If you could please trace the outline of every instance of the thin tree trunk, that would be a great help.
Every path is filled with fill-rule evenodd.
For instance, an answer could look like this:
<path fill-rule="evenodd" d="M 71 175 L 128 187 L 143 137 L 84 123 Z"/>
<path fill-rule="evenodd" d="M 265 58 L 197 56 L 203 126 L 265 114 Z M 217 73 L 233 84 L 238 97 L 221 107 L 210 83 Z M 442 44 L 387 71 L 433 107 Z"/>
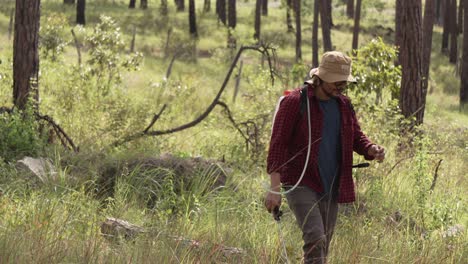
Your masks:
<path fill-rule="evenodd" d="M 354 0 L 347 0 L 347 6 L 346 11 L 348 18 L 349 18 L 353 19 L 354 17 Z"/>
<path fill-rule="evenodd" d="M 148 5 L 148 0 L 141 0 L 140 3 L 140 8 L 144 10 L 147 9 Z"/>
<path fill-rule="evenodd" d="M 433 30 L 435 19 L 435 10 L 436 0 L 426 0 L 425 4 L 423 22 L 423 28 L 422 43 L 423 47 L 422 58 L 422 68 L 423 66 L 422 75 L 422 91 L 423 105 L 425 105 L 427 92 L 428 90 L 430 67 L 430 61 L 432 46 L 432 40 Z"/>
<path fill-rule="evenodd" d="M 353 37 L 352 48 L 353 50 L 357 50 L 358 48 L 358 42 L 360 27 L 360 23 L 361 5 L 361 0 L 357 0 L 356 6 L 356 10 L 355 14 L 354 23 Z"/>
<path fill-rule="evenodd" d="M 319 13 L 319 1 L 321 0 L 314 0 L 314 11 L 313 22 L 312 41 L 312 64 L 313 68 L 317 68 L 319 64 L 318 59 L 318 33 Z"/>
<path fill-rule="evenodd" d="M 219 21 L 221 21 L 225 26 L 227 21 L 226 16 L 226 0 L 217 0 L 217 4 L 218 14 Z"/>
<path fill-rule="evenodd" d="M 34 105 L 38 109 L 39 93 L 38 88 L 39 74 L 39 58 L 38 51 L 40 19 L 40 0 L 35 1 L 25 0 L 16 0 L 15 24 L 13 54 L 13 102 L 15 106 L 20 109 L 25 109 L 31 93 L 33 93 Z"/>
<path fill-rule="evenodd" d="M 330 17 L 328 13 L 328 0 L 321 0 L 320 5 L 321 22 L 322 28 L 322 34 L 324 50 L 328 51 L 332 50 L 331 33 L 330 28 L 331 23 L 330 21 Z"/>
<path fill-rule="evenodd" d="M 255 17 L 255 22 L 254 24 L 255 30 L 253 38 L 258 41 L 260 39 L 261 27 L 261 12 L 262 0 L 256 0 Z"/>
<path fill-rule="evenodd" d="M 263 16 L 267 16 L 268 14 L 268 0 L 262 0 L 262 14 Z"/>
<path fill-rule="evenodd" d="M 437 0 L 436 9 L 436 22 L 439 26 L 443 26 L 444 23 L 445 5 L 446 0 Z"/>
<path fill-rule="evenodd" d="M 330 28 L 332 28 L 334 26 L 332 14 L 332 0 L 327 0 L 327 11 L 329 18 Z"/>
<path fill-rule="evenodd" d="M 461 34 L 463 31 L 463 20 L 464 0 L 460 0 L 459 3 L 460 3 L 458 9 L 458 17 L 457 28 L 458 34 Z"/>
<path fill-rule="evenodd" d="M 449 36 L 450 30 L 450 23 L 451 25 L 450 18 L 451 0 L 445 0 L 444 13 L 444 23 L 443 28 L 442 41 L 441 52 L 443 53 L 447 53 L 448 51 Z"/>
<path fill-rule="evenodd" d="M 136 4 L 136 0 L 130 0 L 128 8 L 133 9 L 134 9 Z"/>
<path fill-rule="evenodd" d="M 82 64 L 82 60 L 80 46 L 79 42 L 73 29 L 71 29 L 71 32 L 74 40 L 75 46 L 77 50 L 78 60 L 78 65 L 81 65 Z"/>
<path fill-rule="evenodd" d="M 132 38 L 130 48 L 130 52 L 133 53 L 134 51 L 136 36 L 136 25 L 134 25 L 133 28 L 132 34 Z"/>
<path fill-rule="evenodd" d="M 165 17 L 168 15 L 168 1 L 166 0 L 161 0 L 160 10 L 160 14 Z"/>
<path fill-rule="evenodd" d="M 84 25 L 86 24 L 85 17 L 85 11 L 86 1 L 84 0 L 77 0 L 76 21 L 77 24 Z"/>
<path fill-rule="evenodd" d="M 465 106 L 468 102 L 468 34 L 463 33 L 463 47 L 462 64 L 462 68 L 460 76 L 461 81 L 460 94 L 460 111 L 465 108 Z M 464 0 L 461 1 L 466 1 L 463 6 L 464 10 L 463 28 L 463 32 L 468 32 L 468 1 Z"/>
<path fill-rule="evenodd" d="M 236 4 L 236 0 L 228 0 L 228 27 L 234 29 L 235 29 L 237 21 Z"/>
<path fill-rule="evenodd" d="M 401 45 L 402 41 L 402 35 L 401 31 L 402 25 L 403 5 L 403 0 L 396 0 L 395 11 L 395 46 L 399 49 Z"/>
<path fill-rule="evenodd" d="M 302 40 L 301 29 L 301 0 L 295 0 L 295 6 L 294 4 L 295 9 L 296 25 L 296 63 L 299 63 L 302 59 L 302 55 L 301 44 Z"/>
<path fill-rule="evenodd" d="M 196 21 L 195 4 L 195 0 L 189 0 L 189 21 L 190 33 L 192 37 L 196 38 L 198 37 Z"/>
<path fill-rule="evenodd" d="M 203 11 L 206 12 L 210 12 L 211 8 L 211 0 L 204 0 L 204 6 Z"/>
<path fill-rule="evenodd" d="M 177 12 L 181 12 L 185 11 L 185 0 L 175 0 L 176 2 L 176 3 L 177 9 L 176 7 Z"/>
<path fill-rule="evenodd" d="M 402 74 L 402 84 L 400 92 L 400 108 L 404 116 L 408 118 L 415 116 L 417 121 L 409 126 L 410 129 L 417 125 L 421 124 L 423 121 L 425 107 L 423 103 L 421 82 L 422 78 L 422 48 L 421 50 L 422 34 L 421 15 L 422 7 L 421 0 L 414 0 L 410 1 L 403 1 L 402 30 L 401 56 Z"/>
<path fill-rule="evenodd" d="M 75 4 L 75 0 L 64 0 L 64 4 L 71 4 L 69 5 L 74 4 Z"/>
<path fill-rule="evenodd" d="M 293 10 L 292 0 L 286 0 L 287 4 L 286 9 L 286 22 L 287 24 L 288 32 L 294 32 L 294 29 L 292 25 L 291 12 L 291 10 Z"/>
<path fill-rule="evenodd" d="M 456 64 L 457 60 L 457 40 L 458 36 L 457 21 L 457 1 L 455 0 L 451 0 L 450 17 L 450 47 L 449 58 L 449 62 L 453 64 Z"/>
<path fill-rule="evenodd" d="M 8 39 L 11 40 L 11 36 L 13 31 L 13 26 L 15 13 L 15 9 L 13 8 L 12 8 L 10 13 L 10 17 L 8 31 Z"/>

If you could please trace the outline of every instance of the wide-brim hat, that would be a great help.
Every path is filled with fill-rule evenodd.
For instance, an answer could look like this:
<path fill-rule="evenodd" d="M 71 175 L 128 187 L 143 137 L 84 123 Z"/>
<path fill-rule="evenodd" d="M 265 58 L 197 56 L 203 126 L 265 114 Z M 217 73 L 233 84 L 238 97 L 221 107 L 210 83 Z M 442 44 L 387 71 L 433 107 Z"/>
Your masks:
<path fill-rule="evenodd" d="M 351 74 L 351 66 L 352 62 L 351 58 L 340 52 L 336 51 L 331 51 L 323 54 L 321 61 L 318 68 L 314 68 L 310 71 L 309 75 L 311 78 L 315 75 L 319 77 L 322 80 L 328 83 L 341 82 L 341 81 L 356 82 L 356 80 Z"/>

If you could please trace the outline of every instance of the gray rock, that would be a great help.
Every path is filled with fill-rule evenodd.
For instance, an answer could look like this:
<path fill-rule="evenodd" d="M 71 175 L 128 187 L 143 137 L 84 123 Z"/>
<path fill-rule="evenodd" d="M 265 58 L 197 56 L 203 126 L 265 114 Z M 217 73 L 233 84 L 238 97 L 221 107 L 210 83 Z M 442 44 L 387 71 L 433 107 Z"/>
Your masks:
<path fill-rule="evenodd" d="M 40 158 L 24 157 L 24 158 L 16 162 L 16 167 L 19 172 L 24 175 L 32 178 L 36 180 L 36 182 L 44 184 L 51 180 L 55 180 L 57 176 L 57 173 L 55 168 L 50 160 L 44 158 Z"/>

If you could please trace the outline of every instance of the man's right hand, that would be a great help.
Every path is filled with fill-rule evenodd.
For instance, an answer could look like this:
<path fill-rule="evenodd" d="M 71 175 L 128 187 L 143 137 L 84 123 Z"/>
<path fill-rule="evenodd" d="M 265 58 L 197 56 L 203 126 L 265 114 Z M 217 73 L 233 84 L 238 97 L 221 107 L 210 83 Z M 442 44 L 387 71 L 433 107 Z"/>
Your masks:
<path fill-rule="evenodd" d="M 265 206 L 269 213 L 272 213 L 275 207 L 278 207 L 278 209 L 281 205 L 281 196 L 282 195 L 269 192 L 267 192 L 265 199 Z"/>

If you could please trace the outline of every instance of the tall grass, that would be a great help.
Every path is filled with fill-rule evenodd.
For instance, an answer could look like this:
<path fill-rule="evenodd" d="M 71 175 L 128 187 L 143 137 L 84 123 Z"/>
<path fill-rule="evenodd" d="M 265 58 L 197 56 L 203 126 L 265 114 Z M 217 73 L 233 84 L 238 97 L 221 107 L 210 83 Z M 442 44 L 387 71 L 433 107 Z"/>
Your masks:
<path fill-rule="evenodd" d="M 263 208 L 264 185 L 269 179 L 265 172 L 264 161 L 268 146 L 270 119 L 276 101 L 283 91 L 298 85 L 307 68 L 294 63 L 294 36 L 286 32 L 284 8 L 270 8 L 269 17 L 263 17 L 262 35 L 276 45 L 280 77 L 272 87 L 266 67 L 257 53 L 247 53 L 242 56 L 244 63 L 239 96 L 233 103 L 234 81 L 230 81 L 222 100 L 228 104 L 237 123 L 252 122 L 260 128 L 257 136 L 243 128 L 246 134 L 257 139 L 262 152 L 253 154 L 245 140 L 228 120 L 224 112 L 217 108 L 198 126 L 178 133 L 157 137 L 146 137 L 115 148 L 108 147 L 115 140 L 145 129 L 164 103 L 169 106 L 153 127 L 158 131 L 190 122 L 203 111 L 220 87 L 230 63 L 232 52 L 226 48 L 227 30 L 218 24 L 214 13 L 201 13 L 202 0 L 196 2 L 200 37 L 196 44 L 200 58 L 195 62 L 184 55 L 175 61 L 170 79 L 164 79 L 170 58 L 163 58 L 168 27 L 173 27 L 172 45 L 188 40 L 187 13 L 176 13 L 171 0 L 169 21 L 159 16 L 157 2 L 150 2 L 149 10 L 127 10 L 127 1 L 100 0 L 87 3 L 88 26 L 75 30 L 83 46 L 83 65 L 78 67 L 75 48 L 69 43 L 56 62 L 41 56 L 41 111 L 53 117 L 80 146 L 80 153 L 70 153 L 56 144 L 46 148 L 45 154 L 56 165 L 58 176 L 45 183 L 36 183 L 15 168 L 14 161 L 0 162 L 0 263 L 284 263 L 283 241 L 291 263 L 300 263 L 302 254 L 302 240 L 293 215 L 286 205 L 282 207 L 284 214 L 279 226 Z M 380 107 L 370 104 L 374 97 L 355 91 L 350 94 L 356 104 L 362 128 L 371 139 L 385 146 L 388 154 L 385 162 L 372 164 L 370 168 L 354 171 L 357 190 L 357 203 L 342 206 L 330 253 L 330 263 L 465 263 L 467 258 L 467 231 L 450 236 L 445 232 L 457 224 L 467 228 L 466 167 L 468 134 L 466 113 L 456 112 L 458 81 L 454 69 L 433 45 L 432 92 L 428 95 L 425 122 L 409 147 L 403 147 L 399 126 L 396 106 L 387 100 Z M 136 51 L 145 54 L 139 70 L 129 72 L 120 67 L 123 82 L 114 84 L 104 97 L 96 88 L 99 84 L 95 77 L 85 78 L 90 53 L 84 35 L 91 34 L 102 13 L 110 16 L 120 25 L 125 48 L 117 54 L 123 56 L 128 53 L 133 26 L 137 26 Z M 180 158 L 196 157 L 223 160 L 230 170 L 225 187 L 215 187 L 215 167 L 194 171 L 190 178 L 182 177 L 172 168 L 147 168 L 137 161 L 169 152 Z M 12 68 L 12 42 L 7 35 L 9 10 L 14 1 L 7 1 L 0 9 L 0 105 L 11 106 Z M 375 25 L 392 26 L 393 1 L 364 1 L 369 10 L 363 14 L 362 46 L 382 30 Z M 146 231 L 129 240 L 123 238 L 111 239 L 101 234 L 100 225 L 108 217 L 121 218 L 140 226 Z M 333 40 L 338 49 L 349 51 L 351 21 L 345 17 L 343 3 L 335 1 Z M 237 44 L 252 44 L 254 3 L 241 1 L 238 5 Z M 75 10 L 58 0 L 42 0 L 43 23 L 46 17 L 62 12 L 71 24 L 65 26 L 65 37 L 73 25 Z M 303 65 L 311 61 L 310 35 L 312 15 L 308 13 L 303 17 Z M 224 247 L 242 248 L 242 254 L 224 253 Z M 106 177 L 112 177 L 112 194 L 105 192 Z M 384 98 L 389 99 L 389 92 L 384 90 Z M 442 160 L 435 179 L 436 166 Z M 357 155 L 354 162 L 363 161 Z"/>

